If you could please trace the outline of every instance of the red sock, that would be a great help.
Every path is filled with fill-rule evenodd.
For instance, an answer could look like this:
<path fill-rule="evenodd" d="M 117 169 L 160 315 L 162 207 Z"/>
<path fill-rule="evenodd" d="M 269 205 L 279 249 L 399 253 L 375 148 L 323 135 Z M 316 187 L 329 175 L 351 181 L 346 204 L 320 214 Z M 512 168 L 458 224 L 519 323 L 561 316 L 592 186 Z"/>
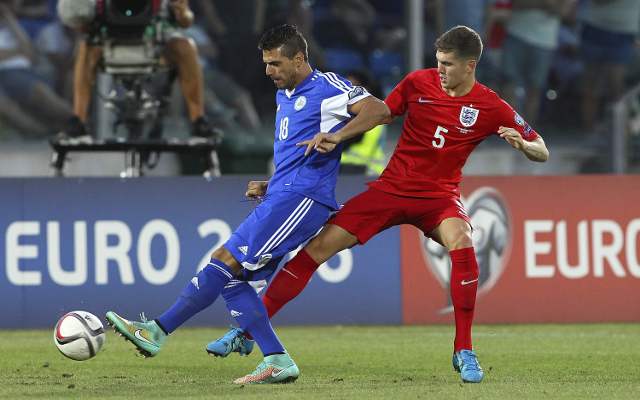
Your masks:
<path fill-rule="evenodd" d="M 458 352 L 464 349 L 468 350 L 472 350 L 471 329 L 473 321 L 475 304 L 479 275 L 479 270 L 473 247 L 450 251 L 450 256 L 452 263 L 450 290 L 454 311 L 456 327 L 456 334 L 454 344 L 454 351 Z"/>
<path fill-rule="evenodd" d="M 284 265 L 282 269 L 278 272 L 269 286 L 262 299 L 267 311 L 269 319 L 275 314 L 288 302 L 293 299 L 304 289 L 314 273 L 319 266 L 307 253 L 303 248 L 298 252 L 296 256 Z M 250 339 L 254 338 L 247 332 L 243 332 L 243 335 Z"/>
<path fill-rule="evenodd" d="M 263 300 L 270 318 L 275 314 L 288 302 L 296 297 L 305 287 L 319 266 L 307 253 L 303 248 L 296 256 L 283 266 L 283 267 L 276 275 L 264 295 Z"/>

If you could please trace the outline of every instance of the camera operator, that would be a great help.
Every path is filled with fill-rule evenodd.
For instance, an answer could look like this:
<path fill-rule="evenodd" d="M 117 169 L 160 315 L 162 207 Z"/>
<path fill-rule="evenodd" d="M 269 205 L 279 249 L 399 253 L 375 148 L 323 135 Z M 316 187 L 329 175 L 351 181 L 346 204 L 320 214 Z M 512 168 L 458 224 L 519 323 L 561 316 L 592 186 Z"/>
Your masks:
<path fill-rule="evenodd" d="M 168 66 L 177 70 L 178 77 L 185 99 L 192 128 L 191 135 L 204 138 L 214 137 L 219 134 L 211 126 L 205 115 L 204 108 L 203 83 L 203 75 L 198 59 L 197 49 L 192 39 L 169 28 L 162 32 L 165 44 L 159 62 L 160 66 Z M 59 134 L 59 138 L 77 138 L 89 136 L 86 125 L 91 98 L 96 82 L 98 68 L 102 60 L 104 46 L 98 42 L 92 41 L 90 35 L 79 44 L 77 56 L 74 67 L 74 84 L 73 95 L 74 116 L 69 123 Z M 95 0 L 85 0 L 82 6 L 78 0 L 64 4 L 62 0 L 58 4 L 58 12 L 64 23 L 76 25 L 81 32 L 89 33 L 99 31 L 101 27 L 95 18 L 88 20 L 88 16 L 77 18 L 64 17 L 71 14 L 84 12 L 90 16 L 90 12 L 80 9 L 95 6 Z M 189 27 L 193 22 L 194 15 L 189 6 L 189 0 L 160 0 L 161 15 L 167 14 L 166 20 L 172 25 L 176 25 L 181 28 Z"/>

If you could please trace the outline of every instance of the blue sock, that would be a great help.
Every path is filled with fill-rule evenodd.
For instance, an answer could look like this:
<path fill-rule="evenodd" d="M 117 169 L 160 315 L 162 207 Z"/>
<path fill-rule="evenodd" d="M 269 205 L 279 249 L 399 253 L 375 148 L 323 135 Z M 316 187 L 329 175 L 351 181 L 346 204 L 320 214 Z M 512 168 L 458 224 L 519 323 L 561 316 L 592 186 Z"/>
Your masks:
<path fill-rule="evenodd" d="M 234 274 L 230 267 L 218 260 L 212 258 L 209 264 L 192 279 L 190 283 L 182 292 L 179 299 L 170 309 L 157 319 L 168 333 L 172 333 L 181 325 L 196 314 L 213 304 L 225 287 L 234 276 Z"/>
<path fill-rule="evenodd" d="M 240 282 L 236 285 L 230 286 L 223 291 L 222 295 L 225 299 L 227 303 L 226 305 L 238 323 L 243 329 L 251 334 L 258 344 L 263 354 L 279 353 L 284 352 L 284 348 L 271 327 L 266 309 L 263 302 L 253 288 L 246 282 Z"/>

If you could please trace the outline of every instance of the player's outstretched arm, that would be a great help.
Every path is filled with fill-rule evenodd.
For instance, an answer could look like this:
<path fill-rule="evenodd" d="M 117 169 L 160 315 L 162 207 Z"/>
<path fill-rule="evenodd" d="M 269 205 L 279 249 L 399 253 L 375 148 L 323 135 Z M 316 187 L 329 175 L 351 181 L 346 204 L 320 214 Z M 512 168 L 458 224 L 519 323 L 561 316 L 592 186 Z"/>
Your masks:
<path fill-rule="evenodd" d="M 352 119 L 342 128 L 334 133 L 318 133 L 310 140 L 297 143 L 298 146 L 307 146 L 305 153 L 306 156 L 314 149 L 319 152 L 324 153 L 332 151 L 338 143 L 368 131 L 387 120 L 391 114 L 387 104 L 372 96 L 363 99 L 349 106 L 348 110 L 356 116 Z"/>
<path fill-rule="evenodd" d="M 497 130 L 501 137 L 503 138 L 513 147 L 522 151 L 529 160 L 537 162 L 546 162 L 549 157 L 549 152 L 542 137 L 540 136 L 529 142 L 525 141 L 516 129 L 507 127 L 501 127 Z"/>

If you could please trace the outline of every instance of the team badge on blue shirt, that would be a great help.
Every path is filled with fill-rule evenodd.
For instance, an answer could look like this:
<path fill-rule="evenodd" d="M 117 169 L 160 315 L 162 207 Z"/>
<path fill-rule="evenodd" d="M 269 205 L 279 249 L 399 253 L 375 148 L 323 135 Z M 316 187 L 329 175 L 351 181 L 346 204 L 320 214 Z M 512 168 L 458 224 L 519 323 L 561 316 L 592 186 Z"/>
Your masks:
<path fill-rule="evenodd" d="M 301 110 L 306 104 L 307 101 L 305 96 L 300 96 L 296 101 L 294 105 L 294 109 L 297 111 Z"/>

